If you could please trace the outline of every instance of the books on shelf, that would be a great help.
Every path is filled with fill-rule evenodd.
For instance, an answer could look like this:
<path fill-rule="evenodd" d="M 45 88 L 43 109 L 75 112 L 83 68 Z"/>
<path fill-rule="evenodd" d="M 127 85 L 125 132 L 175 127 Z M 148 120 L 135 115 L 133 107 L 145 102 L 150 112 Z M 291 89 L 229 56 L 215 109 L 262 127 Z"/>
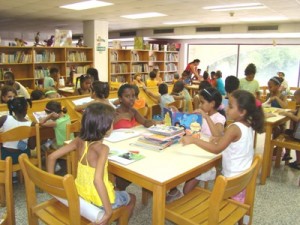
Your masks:
<path fill-rule="evenodd" d="M 39 68 L 35 68 L 34 73 L 34 78 L 38 79 L 43 78 L 47 76 L 49 76 L 50 73 L 48 68 L 38 67 Z"/>
<path fill-rule="evenodd" d="M 178 53 L 165 53 L 165 61 L 174 62 L 178 62 Z"/>
<path fill-rule="evenodd" d="M 125 77 L 121 75 L 117 76 L 113 75 L 111 78 L 111 81 L 114 82 L 121 83 L 125 83 L 126 81 Z"/>
<path fill-rule="evenodd" d="M 69 51 L 68 54 L 68 61 L 71 62 L 82 62 L 87 61 L 87 56 L 85 52 L 75 51 Z"/>
<path fill-rule="evenodd" d="M 128 73 L 128 64 L 124 63 L 119 63 L 117 64 L 112 64 L 111 67 L 111 73 Z"/>
<path fill-rule="evenodd" d="M 139 136 L 141 133 L 138 131 L 131 129 L 116 129 L 118 130 L 113 130 L 109 137 L 105 137 L 104 140 L 111 142 L 117 142 L 129 139 L 135 137 Z"/>
<path fill-rule="evenodd" d="M 141 64 L 138 64 L 132 65 L 132 72 L 136 73 L 139 72 L 149 72 L 149 65 L 145 63 Z"/>
<path fill-rule="evenodd" d="M 33 56 L 34 56 L 33 58 L 35 63 L 51 62 L 55 62 L 56 57 L 54 52 L 46 51 L 47 50 L 40 52 L 42 53 L 36 53 L 35 49 L 34 51 L 33 49 Z"/>
<path fill-rule="evenodd" d="M 140 61 L 140 58 L 138 52 L 134 51 L 132 51 L 131 54 L 131 60 L 137 62 L 135 61 Z"/>
<path fill-rule="evenodd" d="M 166 71 L 177 71 L 177 65 L 174 63 L 165 63 Z"/>
<path fill-rule="evenodd" d="M 156 126 L 152 126 L 148 128 L 148 132 L 149 131 L 155 134 L 158 134 L 166 136 L 172 136 L 183 132 L 183 128 L 182 128 L 178 126 L 159 125 L 154 125 Z"/>
<path fill-rule="evenodd" d="M 110 61 L 115 62 L 113 61 L 118 61 L 118 52 L 116 51 L 110 51 Z"/>
<path fill-rule="evenodd" d="M 135 151 L 127 151 L 116 149 L 110 149 L 108 157 L 109 160 L 112 161 L 119 163 L 123 165 L 127 165 L 139 160 L 143 159 L 144 157 L 144 156 Z"/>
<path fill-rule="evenodd" d="M 32 61 L 32 56 L 31 54 L 27 54 L 23 51 L 16 51 L 15 53 L 11 54 L 7 54 L 2 52 L 0 55 L 0 63 L 31 63 Z"/>

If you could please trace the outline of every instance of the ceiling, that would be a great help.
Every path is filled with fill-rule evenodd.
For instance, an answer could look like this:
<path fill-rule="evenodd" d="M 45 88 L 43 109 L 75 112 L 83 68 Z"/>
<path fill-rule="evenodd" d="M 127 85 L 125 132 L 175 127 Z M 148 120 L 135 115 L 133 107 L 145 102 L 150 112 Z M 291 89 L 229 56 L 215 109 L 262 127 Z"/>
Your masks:
<path fill-rule="evenodd" d="M 21 32 L 30 32 L 53 33 L 55 29 L 68 29 L 72 30 L 73 34 L 81 34 L 83 31 L 83 20 L 98 20 L 109 21 L 109 31 L 151 28 L 170 27 L 170 25 L 164 25 L 163 22 L 191 20 L 200 21 L 192 26 L 233 24 L 244 24 L 247 22 L 241 22 L 240 18 L 259 17 L 265 17 L 284 16 L 288 19 L 283 23 L 300 22 L 300 0 L 197 0 L 105 0 L 115 5 L 86 10 L 77 11 L 59 8 L 59 6 L 80 1 L 81 0 L 46 0 L 42 1 L 34 0 L 0 0 L 0 35 L 3 36 L 8 33 Z M 205 6 L 234 4 L 239 3 L 248 3 L 250 2 L 258 2 L 263 4 L 267 7 L 263 9 L 247 10 L 234 11 L 232 17 L 228 11 L 217 12 L 201 9 Z M 119 17 L 122 15 L 134 14 L 144 12 L 160 12 L 168 16 L 154 18 L 134 20 Z M 256 22 L 259 23 L 265 24 L 268 22 Z"/>

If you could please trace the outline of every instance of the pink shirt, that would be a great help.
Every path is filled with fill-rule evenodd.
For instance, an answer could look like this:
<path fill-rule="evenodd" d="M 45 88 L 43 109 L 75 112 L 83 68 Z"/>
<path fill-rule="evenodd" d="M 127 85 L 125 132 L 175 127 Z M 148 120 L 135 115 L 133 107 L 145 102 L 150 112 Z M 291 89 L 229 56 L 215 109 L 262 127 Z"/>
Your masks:
<path fill-rule="evenodd" d="M 221 114 L 218 112 L 217 112 L 210 116 L 210 117 L 214 124 L 221 123 L 224 127 L 225 121 L 226 123 L 226 118 Z M 207 122 L 205 119 L 203 119 L 201 131 L 201 133 L 209 137 L 211 136 L 211 132 Z"/>

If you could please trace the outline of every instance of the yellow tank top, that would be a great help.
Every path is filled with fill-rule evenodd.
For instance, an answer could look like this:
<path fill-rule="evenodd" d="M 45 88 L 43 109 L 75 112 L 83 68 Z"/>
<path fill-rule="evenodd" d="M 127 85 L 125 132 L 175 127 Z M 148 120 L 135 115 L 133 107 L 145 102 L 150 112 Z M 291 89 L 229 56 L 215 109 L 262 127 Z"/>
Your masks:
<path fill-rule="evenodd" d="M 157 85 L 157 81 L 153 80 L 149 80 L 151 79 L 147 80 L 146 81 L 146 86 L 149 87 L 156 87 Z"/>
<path fill-rule="evenodd" d="M 87 146 L 87 142 L 85 142 L 85 149 L 83 154 L 81 158 L 78 163 L 77 179 L 76 177 L 75 182 L 78 192 L 79 196 L 80 196 L 87 201 L 97 206 L 103 206 L 102 202 L 93 182 L 94 182 L 95 168 L 89 166 L 89 164 L 86 157 L 86 165 L 82 164 L 82 160 L 87 153 L 89 147 L 93 142 L 88 145 Z M 113 184 L 109 181 L 108 176 L 108 172 L 107 168 L 108 164 L 108 161 L 105 162 L 104 173 L 104 178 L 103 176 L 105 186 L 107 190 L 110 203 L 114 203 L 115 201 L 115 194 Z"/>

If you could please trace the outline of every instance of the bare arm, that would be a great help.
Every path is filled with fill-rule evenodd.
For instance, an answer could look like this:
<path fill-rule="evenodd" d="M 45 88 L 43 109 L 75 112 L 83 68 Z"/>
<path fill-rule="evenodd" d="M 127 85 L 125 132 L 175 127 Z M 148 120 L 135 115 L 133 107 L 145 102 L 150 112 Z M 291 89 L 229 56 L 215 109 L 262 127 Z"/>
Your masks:
<path fill-rule="evenodd" d="M 41 118 L 39 122 L 42 127 L 56 127 L 56 122 L 51 119 L 54 118 L 58 118 L 59 115 L 57 113 L 53 112 L 49 114 L 46 117 L 42 118 Z"/>
<path fill-rule="evenodd" d="M 158 102 L 156 103 L 160 103 L 161 101 L 161 96 L 159 95 L 157 95 L 151 92 L 145 87 L 143 87 L 144 90 L 146 94 L 152 98 L 156 101 Z"/>
<path fill-rule="evenodd" d="M 234 142 L 239 140 L 241 136 L 241 132 L 239 128 L 235 125 L 231 125 L 226 131 L 223 137 L 221 137 L 218 141 L 214 140 L 213 142 L 207 142 L 200 139 L 194 138 L 191 136 L 187 136 L 183 137 L 181 141 L 183 145 L 194 144 L 207 151 L 215 154 L 219 154 L 231 144 L 231 142 Z"/>
<path fill-rule="evenodd" d="M 291 112 L 288 112 L 285 111 L 281 112 L 278 114 L 283 115 L 288 117 L 295 122 L 300 122 L 300 117 L 299 117 Z"/>
<path fill-rule="evenodd" d="M 149 120 L 144 118 L 137 110 L 133 109 L 132 109 L 135 118 L 138 123 L 143 125 L 143 126 L 147 128 L 153 126 L 151 125 L 155 125 L 157 123 L 153 120 Z"/>

